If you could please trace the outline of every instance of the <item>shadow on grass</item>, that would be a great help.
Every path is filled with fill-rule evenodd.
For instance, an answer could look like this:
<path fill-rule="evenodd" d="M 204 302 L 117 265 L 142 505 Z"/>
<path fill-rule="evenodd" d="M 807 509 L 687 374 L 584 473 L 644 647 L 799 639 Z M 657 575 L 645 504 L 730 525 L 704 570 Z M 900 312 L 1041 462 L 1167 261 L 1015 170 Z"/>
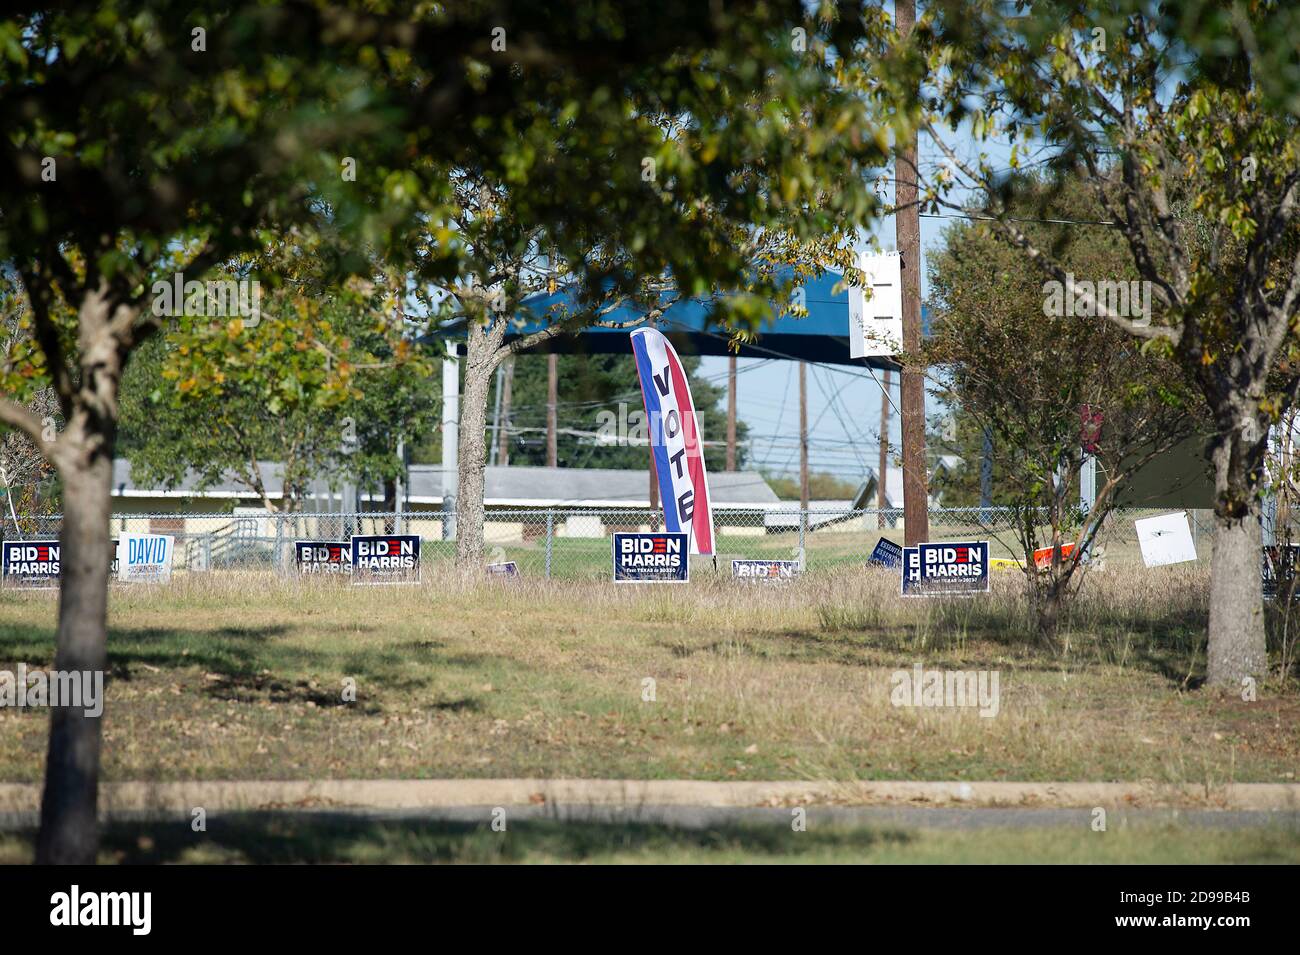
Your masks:
<path fill-rule="evenodd" d="M 227 626 L 201 629 L 171 627 L 109 628 L 107 680 L 129 682 L 148 672 L 200 668 L 204 675 L 201 693 L 231 703 L 314 704 L 319 707 L 344 706 L 339 686 L 331 682 L 337 674 L 352 678 L 361 686 L 382 685 L 386 695 L 410 698 L 431 687 L 435 674 L 451 669 L 477 670 L 492 664 L 518 667 L 517 662 L 483 653 L 449 653 L 441 641 L 416 641 L 397 645 L 345 646 L 332 650 L 313 649 L 282 639 L 298 631 L 295 626 L 280 624 L 256 626 Z M 0 623 L 0 663 L 21 661 L 37 667 L 53 663 L 54 631 Z M 480 707 L 476 700 L 458 698 L 435 706 L 448 711 L 474 711 Z M 383 711 L 375 702 L 363 701 L 345 704 L 350 710 L 370 714 Z M 363 633 L 374 632 L 375 628 L 362 628 Z"/>
<path fill-rule="evenodd" d="M 968 601 L 936 602 L 930 615 L 920 622 L 902 621 L 870 606 L 825 605 L 818 608 L 820 630 L 788 631 L 781 637 L 790 643 L 786 658 L 880 665 L 878 660 L 865 658 L 867 651 L 914 656 L 920 652 L 937 665 L 934 655 L 955 652 L 965 655 L 979 643 L 1018 651 L 1025 659 L 1017 664 L 1020 669 L 1058 670 L 1064 661 L 1061 653 L 1040 640 L 1028 615 L 1021 609 L 995 603 L 985 607 Z M 1070 656 L 1080 667 L 1095 663 L 1135 667 L 1157 674 L 1182 689 L 1196 689 L 1204 683 L 1208 619 L 1203 607 L 1185 607 L 1152 615 L 1092 604 L 1068 607 L 1055 643 L 1070 645 Z"/>
<path fill-rule="evenodd" d="M 187 823 L 136 822 L 112 824 L 105 829 L 101 852 L 121 864 L 196 862 L 275 864 L 298 863 L 511 863 L 537 861 L 579 862 L 644 856 L 647 862 L 666 855 L 674 861 L 706 861 L 741 854 L 754 861 L 792 859 L 829 852 L 863 856 L 883 846 L 908 844 L 916 837 L 902 831 L 855 828 L 836 828 L 795 833 L 785 825 L 733 825 L 694 830 L 655 823 L 622 822 L 569 824 L 554 820 L 514 820 L 506 833 L 492 831 L 489 824 L 434 820 L 369 820 L 341 814 L 280 812 L 226 815 L 208 820 L 208 832 L 194 833 Z"/>

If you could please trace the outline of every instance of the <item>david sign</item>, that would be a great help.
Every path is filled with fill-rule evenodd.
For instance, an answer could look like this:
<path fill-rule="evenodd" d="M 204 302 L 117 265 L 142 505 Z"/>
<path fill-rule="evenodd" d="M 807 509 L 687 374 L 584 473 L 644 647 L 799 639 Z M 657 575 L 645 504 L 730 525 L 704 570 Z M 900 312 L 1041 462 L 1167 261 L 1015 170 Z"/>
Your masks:
<path fill-rule="evenodd" d="M 413 583 L 418 581 L 420 576 L 420 547 L 421 539 L 419 535 L 353 535 L 351 539 L 351 562 L 354 582 L 367 583 Z"/>
<path fill-rule="evenodd" d="M 351 557 L 351 544 L 347 541 L 295 541 L 295 564 L 300 575 L 350 575 L 352 570 Z"/>
<path fill-rule="evenodd" d="M 687 582 L 689 574 L 688 547 L 688 535 L 684 533 L 665 532 L 661 533 L 614 533 L 613 538 L 613 565 L 615 582 Z"/>
<path fill-rule="evenodd" d="M 137 534 L 122 534 L 118 548 L 119 579 L 125 582 L 146 583 L 165 583 L 170 581 L 175 538 L 169 535 Z"/>
<path fill-rule="evenodd" d="M 989 542 L 946 542 L 921 544 L 903 549 L 902 596 L 960 596 L 989 592 Z"/>

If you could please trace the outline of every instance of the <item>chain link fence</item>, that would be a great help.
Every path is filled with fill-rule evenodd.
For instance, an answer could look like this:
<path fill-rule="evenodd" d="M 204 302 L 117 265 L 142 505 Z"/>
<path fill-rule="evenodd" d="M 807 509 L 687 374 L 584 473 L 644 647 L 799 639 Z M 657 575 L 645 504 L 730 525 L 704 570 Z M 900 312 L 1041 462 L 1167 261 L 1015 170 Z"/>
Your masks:
<path fill-rule="evenodd" d="M 175 538 L 174 571 L 272 570 L 287 574 L 295 573 L 294 541 L 345 542 L 354 534 L 419 534 L 425 579 L 454 562 L 456 522 L 439 510 L 392 513 L 199 514 L 195 513 L 114 514 L 111 533 L 169 534 Z M 881 536 L 900 544 L 904 538 L 902 509 L 795 509 L 715 510 L 716 550 L 720 567 L 732 559 L 802 560 L 806 572 L 864 564 Z M 515 562 L 522 575 L 569 579 L 608 579 L 611 575 L 611 534 L 662 529 L 661 512 L 644 509 L 556 509 L 488 510 L 484 525 L 485 554 L 488 563 Z M 1010 508 L 932 508 L 929 513 L 930 541 L 990 540 L 993 558 L 1022 559 Z M 1140 563 L 1134 520 L 1165 513 L 1169 509 L 1121 508 L 1111 513 L 1094 546 L 1094 556 L 1119 565 Z M 61 527 L 60 515 L 11 518 L 7 513 L 0 522 L 5 540 L 57 540 Z M 1187 511 L 1200 561 L 1209 560 L 1212 511 Z"/>

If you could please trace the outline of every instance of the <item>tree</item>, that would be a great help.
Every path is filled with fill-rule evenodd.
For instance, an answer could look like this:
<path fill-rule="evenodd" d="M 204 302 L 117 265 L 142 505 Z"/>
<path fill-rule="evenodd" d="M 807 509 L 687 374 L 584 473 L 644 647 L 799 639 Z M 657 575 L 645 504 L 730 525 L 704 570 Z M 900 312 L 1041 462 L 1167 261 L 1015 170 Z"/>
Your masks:
<path fill-rule="evenodd" d="M 987 433 L 992 438 L 1000 501 L 1012 509 L 1032 615 L 1042 639 L 1054 640 L 1063 609 L 1082 584 L 1087 565 L 1084 558 L 1132 473 L 1192 435 L 1197 404 L 1175 364 L 1140 347 L 1128 333 L 1093 316 L 1076 316 L 1045 302 L 1041 283 L 1022 267 L 1020 251 L 985 222 L 963 223 L 948 228 L 944 250 L 930 259 L 934 334 L 928 345 L 929 363 L 941 369 L 938 392 L 959 414 L 958 434 L 968 448 Z M 1073 178 L 1054 182 L 1043 176 L 1028 176 L 1014 188 L 1010 211 L 1034 245 L 1052 249 L 1055 260 L 1081 280 L 1102 275 L 1125 283 L 1137 279 L 1120 236 L 1103 227 L 1065 228 L 1059 221 L 1096 221 L 1098 208 L 1086 186 Z M 1075 479 L 1086 453 L 1095 459 L 1098 478 L 1094 503 L 1088 513 L 1079 512 Z M 1050 560 L 1037 565 L 1034 553 L 1050 547 Z"/>
<path fill-rule="evenodd" d="M 50 477 L 53 468 L 36 443 L 20 430 L 0 431 L 0 492 L 5 499 L 0 508 L 6 510 L 16 529 L 22 531 L 22 526 L 18 514 L 20 507 L 26 515 L 38 509 L 37 496 L 40 485 Z M 31 337 L 26 304 L 19 278 L 7 269 L 0 272 L 0 350 L 0 377 L 13 374 L 18 366 L 25 366 L 24 356 L 37 348 Z M 45 430 L 52 433 L 59 427 L 59 409 L 55 394 L 48 386 L 29 390 L 24 409 L 42 423 Z"/>
<path fill-rule="evenodd" d="M 261 305 L 256 323 L 215 323 L 203 317 L 180 317 L 166 333 L 142 346 L 124 377 L 122 405 L 122 446 L 137 478 L 174 486 L 194 471 L 202 488 L 230 477 L 257 494 L 268 512 L 299 510 L 313 479 L 384 485 L 402 474 L 396 451 L 401 437 L 420 435 L 435 422 L 439 402 L 428 359 L 413 344 L 396 281 L 381 276 L 329 290 L 320 279 L 308 236 L 301 230 L 258 255 L 257 272 L 275 275 L 280 284 Z M 281 464 L 281 487 L 271 487 L 260 465 L 267 459 Z"/>
<path fill-rule="evenodd" d="M 886 121 L 870 113 L 867 99 L 851 95 L 837 74 L 843 59 L 834 50 L 835 29 L 809 24 L 810 43 L 790 43 L 786 24 L 769 33 L 769 46 L 752 62 L 765 68 L 751 72 L 724 58 L 697 61 L 691 90 L 676 87 L 667 101 L 655 89 L 629 91 L 630 123 L 641 135 L 640 150 L 628 156 L 617 142 L 600 148 L 602 170 L 637 162 L 642 183 L 610 202 L 634 227 L 598 228 L 536 217 L 534 191 L 468 163 L 451 176 L 455 211 L 431 233 L 431 242 L 457 245 L 465 257 L 464 273 L 438 289 L 432 305 L 461 322 L 467 342 L 460 426 L 456 519 L 457 563 L 462 569 L 479 565 L 483 556 L 484 429 L 492 378 L 501 362 L 567 331 L 600 322 L 619 311 L 638 315 L 618 326 L 628 328 L 654 321 L 676 302 L 693 295 L 712 301 L 719 326 L 741 335 L 754 331 L 778 307 L 802 311 L 798 288 L 803 281 L 835 265 L 855 275 L 852 245 L 857 229 L 879 207 L 866 175 L 887 156 Z M 566 104 L 552 115 L 547 126 L 558 132 L 562 152 L 573 148 L 572 109 Z M 543 327 L 507 342 L 506 335 L 528 303 Z M 661 245 L 655 216 L 672 217 L 676 244 Z M 879 21 L 870 20 L 869 44 L 880 45 Z M 549 293 L 553 298 L 537 313 L 534 297 Z M 873 130 L 870 140 L 862 138 L 860 126 Z"/>
<path fill-rule="evenodd" d="M 688 290 L 736 277 L 750 264 L 691 215 L 692 202 L 711 196 L 732 218 L 761 224 L 771 214 L 806 204 L 829 158 L 872 153 L 876 144 L 862 142 L 856 99 L 831 93 L 832 74 L 789 69 L 790 23 L 802 23 L 803 9 L 794 0 L 738 11 L 681 0 L 639 6 L 596 0 L 516 6 L 504 18 L 498 4 L 472 1 L 393 13 L 361 0 L 220 3 L 132 0 L 110 7 L 84 2 L 25 10 L 0 24 L 0 259 L 21 275 L 37 350 L 7 367 L 0 422 L 24 431 L 58 470 L 64 487 L 63 564 L 55 663 L 63 671 L 104 669 L 111 468 L 118 428 L 121 379 L 129 358 L 163 323 L 151 306 L 153 284 L 181 272 L 191 282 L 328 208 L 341 242 L 327 258 L 340 277 L 366 276 L 367 262 L 407 263 L 423 282 L 461 275 L 462 251 L 446 227 L 451 170 L 472 169 L 510 189 L 525 221 L 545 224 L 558 261 L 578 262 L 596 236 L 624 253 L 615 272 L 575 271 L 585 291 L 596 292 L 622 276 L 673 274 Z M 43 862 L 91 862 L 95 856 L 100 723 L 75 710 L 53 711 L 36 857 Z M 836 195 L 806 223 L 813 234 L 834 218 L 862 218 L 871 198 L 852 188 Z M 53 387 L 65 425 L 52 442 L 24 399 L 37 387 Z M 847 53 L 874 22 L 846 16 L 828 21 L 830 45 Z M 738 169 L 780 159 L 782 190 L 760 194 Z M 647 135 L 661 116 L 691 115 L 699 124 L 677 141 Z M 745 115 L 736 105 L 762 86 L 774 97 L 765 110 Z M 658 193 L 646 194 L 646 159 L 658 163 Z M 786 52 L 773 64 L 773 37 L 784 31 Z M 414 235 L 432 229 L 432 240 L 417 249 Z M 790 126 L 797 114 L 812 114 L 808 124 Z"/>
<path fill-rule="evenodd" d="M 647 430 L 634 360 L 631 355 L 579 354 L 558 356 L 558 375 L 561 430 L 557 437 L 559 466 L 565 467 L 616 468 L 632 469 L 648 467 Z M 540 466 L 545 464 L 547 361 L 540 355 L 521 355 L 515 362 L 511 422 L 511 464 Z M 687 354 L 681 356 L 696 407 L 702 439 L 716 445 L 725 433 L 725 413 L 718 407 L 725 390 L 699 374 L 700 357 Z M 747 427 L 743 421 L 737 421 L 738 454 L 743 465 Z"/>
<path fill-rule="evenodd" d="M 1300 380 L 1295 328 L 1300 302 L 1300 247 L 1295 226 L 1300 205 L 1300 136 L 1295 99 L 1278 98 L 1276 81 L 1260 74 L 1275 58 L 1258 56 L 1251 41 L 1278 28 L 1278 4 L 1236 5 L 1230 13 L 1183 19 L 1181 9 L 1152 0 L 1123 0 L 1103 6 L 1068 2 L 1035 3 L 1030 16 L 1009 17 L 997 2 L 931 4 L 917 42 L 929 57 L 936 113 L 926 125 L 945 160 L 930 193 L 933 201 L 988 220 L 1087 314 L 1102 318 L 1175 361 L 1203 399 L 1213 424 L 1210 445 L 1216 492 L 1209 628 L 1208 680 L 1215 687 L 1238 687 L 1268 670 L 1259 576 L 1261 479 L 1268 428 L 1293 403 Z M 1090 186 L 1105 217 L 1126 243 L 1132 266 L 1159 317 L 1154 322 L 1072 275 L 1052 249 L 1045 247 L 1012 216 L 1007 193 L 1014 184 L 988 155 L 966 158 L 937 130 L 944 120 L 950 129 L 969 128 L 982 140 L 1005 134 L 1013 141 L 1012 167 L 1037 146 L 1048 165 L 1078 174 Z M 1240 42 L 1208 49 L 1227 32 Z M 951 188 L 957 183 L 974 190 L 964 195 Z"/>

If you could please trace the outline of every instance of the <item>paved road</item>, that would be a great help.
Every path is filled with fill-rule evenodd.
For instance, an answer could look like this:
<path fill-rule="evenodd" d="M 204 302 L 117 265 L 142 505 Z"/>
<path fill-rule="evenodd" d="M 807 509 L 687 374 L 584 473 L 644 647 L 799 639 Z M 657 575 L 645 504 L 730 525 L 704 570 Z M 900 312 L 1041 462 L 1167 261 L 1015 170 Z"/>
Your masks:
<path fill-rule="evenodd" d="M 977 830 L 1091 827 L 1092 815 L 1087 809 L 999 809 L 809 806 L 806 810 L 807 826 L 832 825 L 893 829 Z M 674 806 L 557 806 L 535 805 L 506 807 L 508 821 L 556 820 L 580 823 L 647 823 L 699 830 L 734 825 L 789 825 L 793 816 L 790 808 L 758 808 Z M 1107 809 L 1107 830 L 1130 826 L 1171 825 L 1180 828 L 1233 830 L 1264 827 L 1300 831 L 1300 811 Z M 485 805 L 398 810 L 346 809 L 311 810 L 289 809 L 243 814 L 277 818 L 294 817 L 319 821 L 424 822 L 489 823 L 494 807 Z M 111 821 L 190 821 L 190 814 L 133 812 L 109 813 Z M 0 813 L 0 831 L 33 828 L 37 821 L 35 813 Z M 209 821 L 222 818 L 225 813 L 209 813 Z"/>

